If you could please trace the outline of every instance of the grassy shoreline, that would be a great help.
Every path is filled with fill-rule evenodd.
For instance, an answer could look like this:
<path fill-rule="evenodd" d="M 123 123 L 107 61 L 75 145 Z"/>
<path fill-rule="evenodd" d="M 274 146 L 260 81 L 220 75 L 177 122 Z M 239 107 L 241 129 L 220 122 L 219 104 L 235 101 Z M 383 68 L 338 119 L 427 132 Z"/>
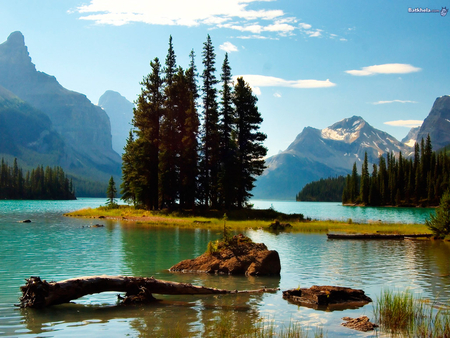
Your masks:
<path fill-rule="evenodd" d="M 246 209 L 238 211 L 233 211 L 227 214 L 226 225 L 234 230 L 257 229 L 268 229 L 269 225 L 276 220 L 293 225 L 287 231 L 291 232 L 314 233 L 368 233 L 403 234 L 420 234 L 431 233 L 425 224 L 409 224 L 374 222 L 368 223 L 356 223 L 351 221 L 317 220 L 305 220 L 301 214 L 286 215 L 271 209 L 261 210 Z M 215 229 L 222 229 L 224 224 L 223 212 L 217 211 L 192 212 L 186 211 L 182 212 L 150 211 L 122 205 L 118 208 L 113 209 L 105 207 L 83 209 L 65 214 L 65 216 L 101 219 L 107 219 L 125 222 L 131 222 L 153 226 L 194 228 Z"/>

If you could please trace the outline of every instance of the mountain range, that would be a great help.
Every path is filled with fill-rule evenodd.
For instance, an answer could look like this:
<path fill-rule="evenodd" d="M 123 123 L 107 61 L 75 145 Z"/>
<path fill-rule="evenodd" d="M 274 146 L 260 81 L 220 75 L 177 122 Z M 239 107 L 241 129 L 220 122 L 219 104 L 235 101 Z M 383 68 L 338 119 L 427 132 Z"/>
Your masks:
<path fill-rule="evenodd" d="M 397 155 L 401 152 L 404 157 L 412 155 L 416 141 L 430 137 L 434 150 L 438 150 L 450 144 L 450 95 L 437 98 L 428 116 L 424 121 L 421 127 L 413 128 L 401 142 L 390 135 L 369 125 L 362 117 L 356 116 L 344 119 L 322 130 L 306 127 L 289 146 L 286 150 L 267 159 L 265 172 L 256 180 L 256 186 L 252 192 L 255 198 L 264 199 L 287 199 L 294 200 L 296 195 L 307 183 L 324 178 L 345 175 L 350 172 L 355 161 L 360 172 L 365 153 L 367 152 L 369 164 L 378 163 L 378 156 L 393 152 Z"/>
<path fill-rule="evenodd" d="M 110 175 L 121 177 L 121 158 L 112 148 L 111 129 L 109 117 L 102 108 L 91 103 L 85 95 L 69 90 L 60 85 L 55 77 L 37 70 L 30 57 L 21 32 L 13 32 L 4 43 L 0 44 L 0 115 L 2 132 L 0 138 L 0 157 L 17 157 L 24 167 L 40 165 L 58 165 L 64 168 L 67 173 L 95 181 L 108 181 Z"/>

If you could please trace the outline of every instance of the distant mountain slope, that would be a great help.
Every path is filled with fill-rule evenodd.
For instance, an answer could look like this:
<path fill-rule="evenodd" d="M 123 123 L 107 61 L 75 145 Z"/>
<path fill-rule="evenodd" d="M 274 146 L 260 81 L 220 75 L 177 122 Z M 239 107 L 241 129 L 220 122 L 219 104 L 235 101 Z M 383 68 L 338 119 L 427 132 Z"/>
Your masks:
<path fill-rule="evenodd" d="M 405 138 L 402 139 L 401 142 L 410 147 L 414 147 L 415 144 L 417 139 L 418 134 L 420 130 L 421 126 L 419 126 L 417 127 L 411 128 L 411 129 Z"/>
<path fill-rule="evenodd" d="M 438 97 L 435 101 L 429 114 L 423 123 L 419 131 L 417 137 L 418 142 L 423 138 L 425 140 L 429 133 L 433 147 L 433 150 L 438 150 L 446 146 L 450 143 L 450 98 L 449 94 L 444 96 Z"/>
<path fill-rule="evenodd" d="M 64 155 L 64 142 L 60 135 L 53 129 L 52 124 L 48 116 L 28 104 L 4 88 L 0 86 L 0 154 L 9 155 L 12 157 L 23 157 L 25 152 L 29 158 L 31 153 L 38 157 L 44 157 L 50 165 L 58 165 L 61 159 Z"/>
<path fill-rule="evenodd" d="M 119 93 L 108 89 L 99 99 L 98 105 L 102 107 L 105 110 L 109 117 L 111 125 L 112 143 L 112 147 L 118 154 L 122 154 L 129 134 L 129 131 L 132 127 L 131 121 L 132 123 L 134 104 L 129 101 Z"/>
<path fill-rule="evenodd" d="M 342 120 L 323 130 L 307 127 L 298 135 L 294 141 L 285 151 L 266 160 L 267 167 L 262 176 L 257 179 L 256 186 L 252 192 L 255 198 L 295 199 L 296 194 L 302 189 L 305 184 L 322 178 L 339 175 L 345 175 L 350 172 L 354 162 L 361 163 L 367 151 L 369 163 L 377 163 L 380 155 L 390 152 L 397 154 L 401 151 L 406 156 L 411 153 L 411 148 L 407 147 L 392 136 L 371 126 L 362 118 L 358 116 L 353 117 Z"/>
<path fill-rule="evenodd" d="M 96 176 L 106 179 L 111 174 L 120 175 L 121 160 L 119 155 L 113 151 L 111 144 L 111 132 L 109 118 L 101 108 L 92 104 L 85 95 L 68 90 L 61 86 L 55 78 L 37 70 L 31 60 L 24 42 L 24 36 L 19 32 L 14 32 L 8 37 L 7 41 L 0 45 L 0 85 L 16 95 L 21 99 L 46 114 L 52 123 L 53 127 L 62 137 L 66 145 L 64 158 L 61 158 L 61 166 L 69 171 L 88 176 L 93 169 L 97 172 Z"/>

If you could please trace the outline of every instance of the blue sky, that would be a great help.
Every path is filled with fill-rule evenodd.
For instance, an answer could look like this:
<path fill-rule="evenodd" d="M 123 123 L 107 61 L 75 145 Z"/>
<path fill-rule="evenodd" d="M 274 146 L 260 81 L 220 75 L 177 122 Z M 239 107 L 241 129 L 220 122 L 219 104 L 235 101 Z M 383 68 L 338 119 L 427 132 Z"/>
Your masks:
<path fill-rule="evenodd" d="M 359 115 L 376 128 L 384 130 L 399 139 L 427 116 L 435 99 L 440 96 L 450 94 L 450 13 L 445 17 L 437 13 L 408 13 L 409 8 L 435 9 L 450 8 L 450 2 L 430 1 L 378 1 L 370 5 L 361 1 L 209 0 L 174 0 L 154 1 L 132 0 L 29 0 L 3 1 L 0 12 L 0 41 L 5 41 L 12 31 L 21 31 L 37 69 L 53 76 L 66 88 L 83 93 L 95 104 L 106 90 L 118 91 L 132 102 L 140 92 L 139 81 L 150 71 L 149 62 L 156 57 L 164 60 L 167 52 L 169 35 L 172 35 L 178 65 L 187 67 L 191 48 L 196 52 L 198 70 L 202 71 L 201 59 L 202 47 L 207 34 L 211 36 L 217 56 L 216 66 L 219 70 L 227 51 L 234 76 L 242 75 L 252 86 L 259 99 L 258 105 L 263 118 L 262 131 L 268 135 L 266 143 L 271 156 L 285 149 L 306 126 L 322 129 L 348 116 Z"/>

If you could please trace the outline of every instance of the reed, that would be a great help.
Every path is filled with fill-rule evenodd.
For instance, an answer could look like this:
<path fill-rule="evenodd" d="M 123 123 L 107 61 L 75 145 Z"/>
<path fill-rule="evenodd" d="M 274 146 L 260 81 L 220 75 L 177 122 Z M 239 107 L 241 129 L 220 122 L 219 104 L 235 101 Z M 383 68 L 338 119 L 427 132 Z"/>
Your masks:
<path fill-rule="evenodd" d="M 407 290 L 399 293 L 395 293 L 389 290 L 383 290 L 374 307 L 374 315 L 376 320 L 380 326 L 380 330 L 393 336 L 410 337 L 427 337 L 431 338 L 446 337 L 450 337 L 450 309 L 442 306 L 438 308 L 433 304 L 419 299 L 415 299 L 411 292 Z"/>

